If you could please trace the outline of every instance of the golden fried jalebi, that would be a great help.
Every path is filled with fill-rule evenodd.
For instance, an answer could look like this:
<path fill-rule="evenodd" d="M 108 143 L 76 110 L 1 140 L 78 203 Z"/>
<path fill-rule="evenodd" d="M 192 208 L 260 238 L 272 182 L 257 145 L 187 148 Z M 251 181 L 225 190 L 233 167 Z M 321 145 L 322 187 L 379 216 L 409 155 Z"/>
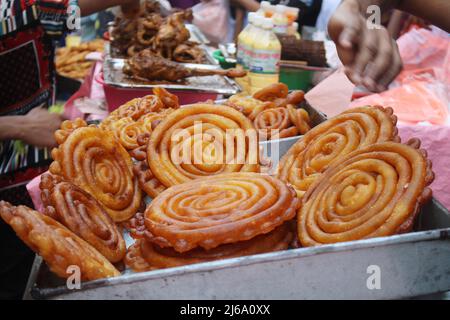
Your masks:
<path fill-rule="evenodd" d="M 164 109 L 159 112 L 153 112 L 143 115 L 138 121 L 138 122 L 142 127 L 146 133 L 151 133 L 156 127 L 159 123 L 167 117 L 167 115 L 174 111 L 174 109 L 170 108 L 166 109 Z"/>
<path fill-rule="evenodd" d="M 249 118 L 249 119 L 253 121 L 259 113 L 265 110 L 265 109 L 272 108 L 273 104 L 270 102 L 265 102 L 261 101 L 249 96 L 245 93 L 240 93 L 230 97 L 225 103 L 225 105 L 229 106 L 239 111 Z"/>
<path fill-rule="evenodd" d="M 269 139 L 273 137 L 280 138 L 295 136 L 299 134 L 304 134 L 310 129 L 309 122 L 309 114 L 303 109 L 297 109 L 291 105 L 286 106 L 288 107 L 280 107 L 267 109 L 259 113 L 256 117 L 254 121 L 255 128 L 259 130 L 260 138 L 263 140 Z"/>
<path fill-rule="evenodd" d="M 72 184 L 68 182 L 63 181 L 61 177 L 44 174 L 41 178 L 40 184 L 42 201 L 45 207 L 44 213 L 58 221 L 64 225 L 95 248 L 111 262 L 117 262 L 122 260 L 126 251 L 125 243 L 121 234 L 112 220 L 99 203 L 89 194 Z"/>
<path fill-rule="evenodd" d="M 72 273 L 68 273 L 71 266 L 75 266 L 80 268 L 81 276 L 81 280 L 93 280 L 108 277 L 120 276 L 120 272 L 103 256 L 95 249 L 68 229 L 53 219 L 29 208 L 24 206 L 20 206 L 16 207 L 4 201 L 0 201 L 0 215 L 4 221 L 11 226 L 22 241 L 45 260 L 51 270 L 59 276 L 63 278 L 69 277 Z"/>
<path fill-rule="evenodd" d="M 259 148 L 257 134 L 252 123 L 241 113 L 229 107 L 205 104 L 196 104 L 181 108 L 169 114 L 156 128 L 152 133 L 148 143 L 147 160 L 152 173 L 164 186 L 168 187 L 202 177 L 230 172 L 259 172 Z"/>
<path fill-rule="evenodd" d="M 298 213 L 298 233 L 301 244 L 307 246 L 356 240 L 366 238 L 386 236 L 410 231 L 422 204 L 431 198 L 431 190 L 427 186 L 433 181 L 434 175 L 431 169 L 431 162 L 426 159 L 426 152 L 418 149 L 420 142 L 413 140 L 406 145 L 393 142 L 386 142 L 371 145 L 353 152 L 326 170 L 314 185 L 308 190 L 303 199 L 301 208 Z"/>
<path fill-rule="evenodd" d="M 267 234 L 260 235 L 250 240 L 240 242 L 231 244 L 225 244 L 210 250 L 206 250 L 199 248 L 183 253 L 179 253 L 170 248 L 162 248 L 145 240 L 139 240 L 129 248 L 125 260 L 126 265 L 136 272 L 141 272 L 158 269 L 174 267 L 223 259 L 245 256 L 263 253 L 278 251 L 287 249 L 293 238 L 293 234 L 286 225 L 282 225 L 273 231 Z"/>
<path fill-rule="evenodd" d="M 140 135 L 145 133 L 148 129 L 140 122 L 135 122 L 131 117 L 127 117 L 118 120 L 110 124 L 109 129 L 114 135 L 123 147 L 127 150 L 133 150 L 139 147 L 137 139 Z"/>
<path fill-rule="evenodd" d="M 296 189 L 298 196 L 302 196 L 313 182 L 332 164 L 340 161 L 340 158 L 357 149 L 363 147 L 379 142 L 390 141 L 399 141 L 396 125 L 397 118 L 393 114 L 393 110 L 389 108 L 365 106 L 348 110 L 341 114 L 324 122 L 307 132 L 302 139 L 297 142 L 283 157 L 280 162 L 278 177 L 284 181 L 290 184 Z"/>
<path fill-rule="evenodd" d="M 293 124 L 297 129 L 299 133 L 303 135 L 311 129 L 310 124 L 310 120 L 309 115 L 306 110 L 305 110 L 301 108 L 296 108 L 292 105 L 288 104 L 286 108 L 288 112 L 289 118 Z"/>
<path fill-rule="evenodd" d="M 258 91 L 253 94 L 253 98 L 262 101 L 273 101 L 279 98 L 286 98 L 288 95 L 289 90 L 287 85 L 283 83 L 277 83 L 268 86 Z"/>
<path fill-rule="evenodd" d="M 153 92 L 162 102 L 165 108 L 178 109 L 180 106 L 178 96 L 175 95 L 171 93 L 162 87 L 155 87 L 154 89 L 153 87 Z"/>
<path fill-rule="evenodd" d="M 199 246 L 208 250 L 224 244 L 248 240 L 258 235 L 268 233 L 288 220 L 292 219 L 298 206 L 298 200 L 293 189 L 277 178 L 256 173 L 230 173 L 205 178 L 174 186 L 166 190 L 153 200 L 145 212 L 145 224 L 151 241 L 162 247 L 170 247 L 179 252 L 189 251 Z"/>
<path fill-rule="evenodd" d="M 61 129 L 55 132 L 55 137 L 59 146 L 52 151 L 53 162 L 50 167 L 50 172 L 61 176 L 90 194 L 103 205 L 106 211 L 115 222 L 126 220 L 133 216 L 141 205 L 142 196 L 137 180 L 133 175 L 131 157 L 110 132 L 91 126 L 87 127 L 85 121 L 77 120 L 73 122 L 67 120 L 61 125 Z"/>

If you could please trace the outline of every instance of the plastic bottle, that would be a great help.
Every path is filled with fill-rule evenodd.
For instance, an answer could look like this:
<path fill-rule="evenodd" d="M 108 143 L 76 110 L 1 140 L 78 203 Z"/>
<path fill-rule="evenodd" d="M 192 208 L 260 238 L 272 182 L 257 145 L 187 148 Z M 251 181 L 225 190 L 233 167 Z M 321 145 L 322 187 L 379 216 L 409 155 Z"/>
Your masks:
<path fill-rule="evenodd" d="M 275 13 L 272 18 L 274 26 L 273 31 L 278 34 L 286 34 L 288 29 L 289 21 L 286 15 L 286 13 L 287 7 L 283 5 L 276 5 L 275 12 Z"/>
<path fill-rule="evenodd" d="M 257 12 L 258 15 L 265 17 L 269 17 L 269 18 L 273 16 L 275 6 L 271 5 L 272 4 L 268 1 L 261 1 L 260 8 Z"/>
<path fill-rule="evenodd" d="M 239 35 L 237 42 L 238 47 L 237 52 L 237 66 L 242 68 L 247 71 L 249 70 L 249 65 L 252 47 L 253 40 L 253 36 L 257 30 L 254 30 L 258 27 L 255 27 L 255 18 L 258 16 L 253 12 L 249 14 L 248 19 L 249 23 Z M 237 82 L 241 87 L 244 91 L 248 91 L 249 87 L 248 80 L 248 76 L 236 79 Z"/>
<path fill-rule="evenodd" d="M 291 25 L 297 20 L 299 15 L 300 9 L 295 7 L 287 7 L 286 10 L 285 14 L 288 19 L 288 24 Z"/>
<path fill-rule="evenodd" d="M 292 25 L 288 26 L 288 30 L 287 34 L 290 35 L 295 36 L 299 41 L 301 38 L 301 37 L 298 31 L 298 23 L 296 22 L 295 21 Z"/>
<path fill-rule="evenodd" d="M 273 23 L 271 18 L 261 18 L 262 29 L 260 33 L 253 42 L 249 76 L 250 92 L 252 94 L 268 85 L 279 82 L 279 65 L 281 57 L 281 45 L 277 37 L 273 31 Z"/>

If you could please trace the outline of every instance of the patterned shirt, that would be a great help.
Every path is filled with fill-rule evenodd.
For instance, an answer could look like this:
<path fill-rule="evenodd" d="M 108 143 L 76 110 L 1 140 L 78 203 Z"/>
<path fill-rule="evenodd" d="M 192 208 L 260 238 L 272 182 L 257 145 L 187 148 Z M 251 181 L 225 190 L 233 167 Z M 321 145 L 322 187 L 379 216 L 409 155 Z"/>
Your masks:
<path fill-rule="evenodd" d="M 0 74 L 0 116 L 9 115 L 24 115 L 32 109 L 43 104 L 50 107 L 54 102 L 55 86 L 54 55 L 54 42 L 60 38 L 67 30 L 68 9 L 70 5 L 76 5 L 77 1 L 71 0 L 0 0 Z M 0 141 L 0 177 L 5 174 L 13 174 L 18 170 L 45 165 L 50 161 L 50 156 L 48 151 L 23 144 L 19 141 Z"/>

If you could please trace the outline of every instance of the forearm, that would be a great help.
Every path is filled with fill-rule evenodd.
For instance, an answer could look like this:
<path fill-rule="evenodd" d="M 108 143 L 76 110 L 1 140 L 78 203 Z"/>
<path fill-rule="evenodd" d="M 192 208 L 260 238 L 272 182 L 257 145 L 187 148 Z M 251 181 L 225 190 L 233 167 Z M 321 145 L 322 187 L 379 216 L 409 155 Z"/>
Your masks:
<path fill-rule="evenodd" d="M 450 0 L 430 0 L 426 1 L 422 0 L 343 0 L 346 1 L 350 1 L 359 7 L 359 11 L 363 16 L 367 14 L 367 8 L 371 5 L 376 5 L 380 7 L 382 13 L 388 13 L 393 9 L 398 9 L 424 19 L 450 33 L 450 20 L 447 15 L 450 11 Z"/>
<path fill-rule="evenodd" d="M 102 1 L 96 0 L 78 0 L 78 4 L 80 8 L 82 16 L 86 16 L 106 9 L 111 7 L 118 6 L 130 5 L 139 4 L 139 1 L 135 0 L 100 0 Z"/>
<path fill-rule="evenodd" d="M 232 3 L 245 9 L 248 11 L 256 11 L 260 8 L 260 4 L 257 1 L 253 0 L 232 0 Z"/>
<path fill-rule="evenodd" d="M 24 126 L 23 127 L 24 121 L 24 116 L 1 116 L 0 119 L 0 141 L 14 139 L 21 139 Z"/>

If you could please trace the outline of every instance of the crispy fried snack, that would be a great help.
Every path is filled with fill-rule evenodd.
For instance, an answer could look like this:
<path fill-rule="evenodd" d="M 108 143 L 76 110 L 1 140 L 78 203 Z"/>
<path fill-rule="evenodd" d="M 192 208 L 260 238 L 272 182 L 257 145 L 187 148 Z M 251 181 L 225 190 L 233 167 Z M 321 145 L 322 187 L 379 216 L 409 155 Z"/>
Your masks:
<path fill-rule="evenodd" d="M 267 140 L 275 137 L 280 138 L 295 136 L 299 134 L 304 134 L 310 130 L 309 119 L 308 113 L 303 109 L 296 109 L 293 105 L 289 105 L 286 107 L 280 107 L 267 109 L 259 113 L 256 117 L 254 121 L 255 128 L 259 130 L 260 138 L 263 140 Z"/>
<path fill-rule="evenodd" d="M 426 157 L 426 151 L 418 149 L 421 141 L 411 140 L 408 145 L 392 142 L 374 144 L 358 150 L 341 159 L 322 174 L 316 183 L 308 190 L 303 199 L 301 208 L 298 212 L 298 233 L 301 244 L 307 246 L 347 241 L 391 235 L 410 231 L 422 204 L 431 198 L 432 192 L 427 186 L 433 181 L 434 175 L 431 169 L 431 163 Z"/>
<path fill-rule="evenodd" d="M 98 39 L 93 41 L 80 44 L 79 46 L 67 47 L 57 49 L 56 54 L 55 64 L 57 72 L 61 75 L 67 77 L 75 79 L 83 79 L 87 75 L 88 75 L 94 63 L 93 61 L 87 61 L 86 58 L 87 55 L 92 52 L 103 52 L 104 48 L 104 40 Z"/>
<path fill-rule="evenodd" d="M 296 108 L 292 105 L 290 104 L 286 107 L 288 112 L 289 118 L 290 120 L 297 129 L 298 132 L 303 135 L 311 129 L 310 120 L 310 119 L 309 115 L 305 109 L 300 108 Z"/>
<path fill-rule="evenodd" d="M 93 126 L 88 126 L 81 118 L 74 121 L 66 121 L 61 125 L 61 129 L 55 132 L 55 137 L 59 147 L 52 150 L 52 156 L 54 160 L 50 167 L 50 172 L 63 177 L 67 181 L 71 182 L 90 194 L 103 205 L 106 211 L 115 222 L 125 221 L 135 214 L 141 204 L 142 194 L 132 170 L 132 163 L 131 158 L 126 151 L 118 142 L 113 135 L 109 132 Z"/>
<path fill-rule="evenodd" d="M 41 178 L 40 188 L 41 190 L 41 196 L 45 209 L 44 213 L 63 224 L 77 235 L 89 243 L 110 261 L 114 263 L 122 260 L 125 254 L 126 250 L 124 239 L 115 224 L 99 203 L 90 195 L 73 184 L 66 182 L 60 177 L 49 174 L 44 174 Z"/>
<path fill-rule="evenodd" d="M 253 94 L 253 98 L 262 101 L 273 101 L 280 98 L 286 98 L 288 95 L 289 90 L 287 85 L 283 83 L 277 83 L 268 86 L 258 91 Z"/>
<path fill-rule="evenodd" d="M 139 240 L 129 248 L 124 263 L 136 272 L 143 272 L 158 269 L 174 267 L 217 260 L 244 256 L 283 250 L 287 249 L 293 238 L 293 234 L 286 224 L 267 234 L 260 235 L 250 240 L 220 246 L 210 250 L 206 250 L 199 248 L 183 253 L 179 253 L 170 248 L 162 248 L 145 240 Z"/>
<path fill-rule="evenodd" d="M 205 104 L 196 104 L 181 108 L 169 114 L 156 128 L 152 133 L 148 142 L 147 157 L 148 166 L 152 173 L 142 172 L 141 176 L 154 177 L 164 186 L 168 187 L 202 177 L 230 172 L 259 172 L 259 148 L 257 134 L 251 122 L 239 112 L 229 107 Z M 150 190 L 141 183 L 141 187 L 153 197 L 158 194 L 157 190 Z M 141 177 L 139 181 L 147 181 Z"/>
<path fill-rule="evenodd" d="M 139 147 L 137 140 L 138 136 L 147 132 L 147 127 L 142 124 L 144 123 L 135 121 L 130 117 L 125 117 L 113 122 L 109 125 L 109 129 L 114 135 L 123 147 L 127 150 L 131 150 L 135 149 Z"/>
<path fill-rule="evenodd" d="M 224 244 L 248 240 L 256 236 L 270 232 L 288 220 L 292 219 L 298 206 L 298 200 L 293 189 L 276 178 L 256 173 L 245 173 L 239 172 L 219 175 L 196 180 L 171 187 L 155 198 L 145 212 L 145 224 L 151 241 L 162 247 L 170 247 L 179 252 L 186 252 L 199 246 L 208 250 Z"/>
<path fill-rule="evenodd" d="M 249 119 L 253 121 L 259 113 L 269 108 L 273 108 L 273 104 L 270 102 L 265 102 L 261 101 L 249 96 L 245 93 L 240 93 L 230 97 L 225 103 L 225 105 L 229 106 L 239 111 L 249 118 Z"/>
<path fill-rule="evenodd" d="M 144 133 L 150 133 L 163 118 L 168 114 L 179 107 L 178 97 L 170 93 L 163 88 L 157 87 L 153 89 L 154 95 L 149 95 L 142 98 L 133 99 L 112 112 L 109 116 L 102 121 L 99 127 L 105 130 L 112 131 L 124 147 L 128 150 L 132 150 L 140 146 L 136 142 L 138 136 Z"/>
<path fill-rule="evenodd" d="M 155 87 L 154 89 L 153 87 L 153 92 L 162 102 L 165 108 L 178 109 L 180 106 L 178 96 L 175 95 L 171 93 L 162 87 Z"/>
<path fill-rule="evenodd" d="M 164 109 L 159 112 L 153 112 L 143 115 L 138 121 L 138 122 L 142 127 L 146 133 L 151 133 L 161 121 L 165 119 L 169 114 L 175 110 L 176 109 L 169 108 L 168 109 Z"/>
<path fill-rule="evenodd" d="M 306 133 L 282 158 L 279 165 L 278 178 L 292 185 L 296 190 L 299 197 L 303 195 L 314 181 L 329 167 L 333 164 L 339 162 L 342 157 L 355 150 L 378 142 L 391 141 L 399 141 L 396 125 L 397 118 L 393 114 L 393 110 L 389 108 L 366 106 L 349 110 L 317 126 Z"/>
<path fill-rule="evenodd" d="M 66 278 L 70 275 L 67 272 L 69 266 L 79 266 L 82 280 L 93 280 L 108 277 L 120 276 L 120 272 L 103 256 L 94 248 L 65 227 L 53 219 L 29 208 L 24 206 L 20 206 L 16 207 L 4 201 L 0 201 L 0 215 L 4 221 L 11 226 L 22 241 L 45 260 L 52 272 L 56 273 L 59 277 Z"/>

